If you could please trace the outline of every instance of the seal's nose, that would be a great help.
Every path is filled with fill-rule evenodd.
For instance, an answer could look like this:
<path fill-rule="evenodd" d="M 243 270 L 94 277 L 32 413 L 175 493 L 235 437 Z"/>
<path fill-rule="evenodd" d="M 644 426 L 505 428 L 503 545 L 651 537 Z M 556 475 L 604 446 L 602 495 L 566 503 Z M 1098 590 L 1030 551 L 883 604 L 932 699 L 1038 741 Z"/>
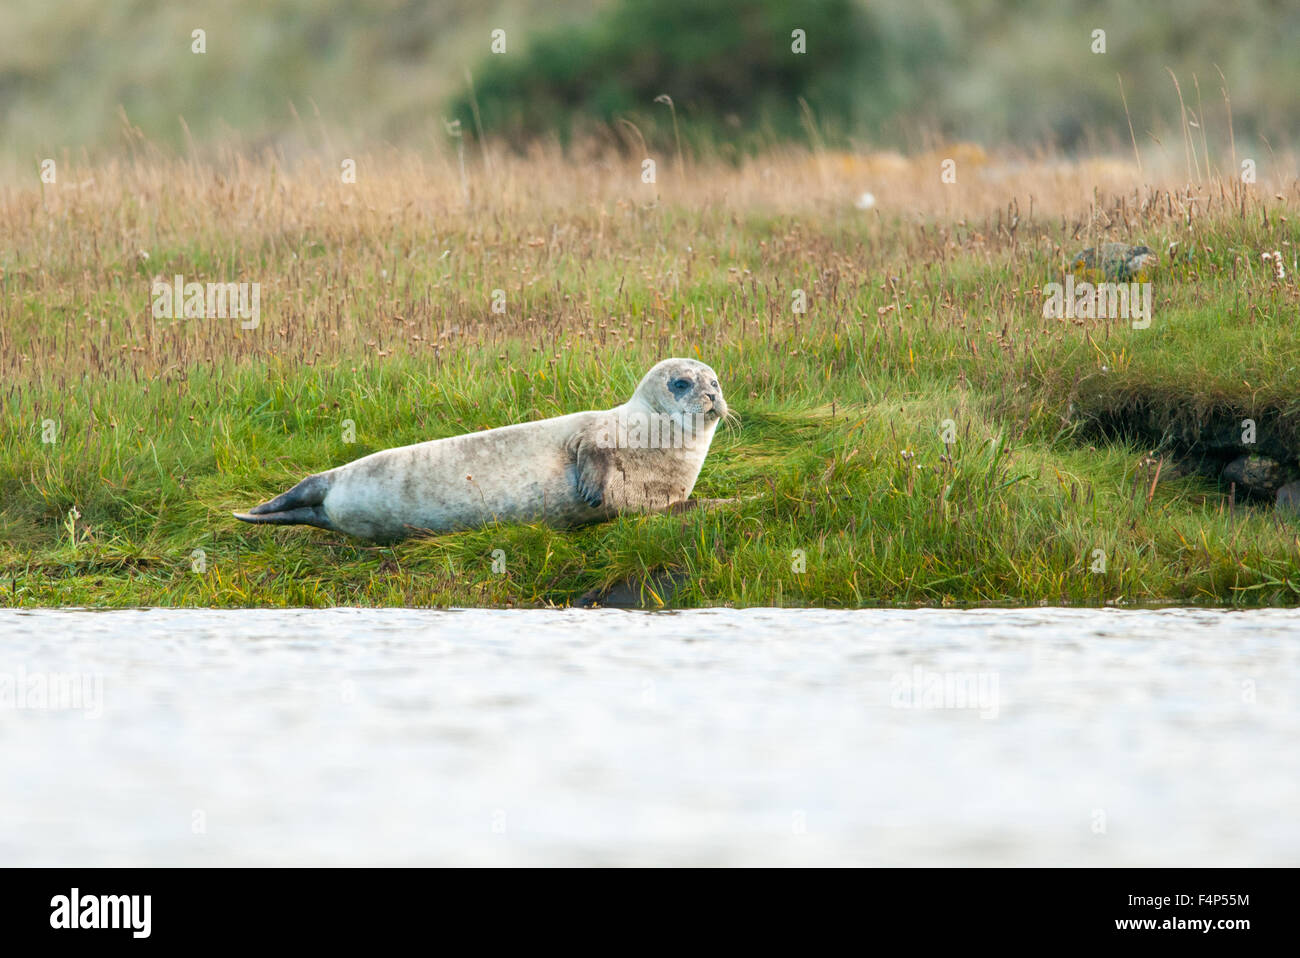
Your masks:
<path fill-rule="evenodd" d="M 716 404 L 718 401 L 718 397 L 717 393 L 713 392 L 705 392 L 705 396 L 711 403 Z"/>

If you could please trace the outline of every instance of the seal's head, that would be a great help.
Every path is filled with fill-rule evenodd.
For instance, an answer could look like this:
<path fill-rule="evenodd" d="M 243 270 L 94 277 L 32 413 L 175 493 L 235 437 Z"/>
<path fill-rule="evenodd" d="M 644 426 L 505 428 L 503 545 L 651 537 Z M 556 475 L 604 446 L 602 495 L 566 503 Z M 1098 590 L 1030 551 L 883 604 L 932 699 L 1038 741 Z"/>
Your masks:
<path fill-rule="evenodd" d="M 717 375 L 707 364 L 688 358 L 670 358 L 657 363 L 643 378 L 634 393 L 633 402 L 641 403 L 654 413 L 667 414 L 703 415 L 711 421 L 727 416 L 728 410 Z"/>

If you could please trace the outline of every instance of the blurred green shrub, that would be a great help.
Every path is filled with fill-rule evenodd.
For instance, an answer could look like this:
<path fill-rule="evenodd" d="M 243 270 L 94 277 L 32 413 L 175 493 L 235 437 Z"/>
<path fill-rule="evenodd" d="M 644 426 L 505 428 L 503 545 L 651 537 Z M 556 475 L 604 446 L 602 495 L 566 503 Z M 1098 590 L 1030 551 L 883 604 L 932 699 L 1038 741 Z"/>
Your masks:
<path fill-rule="evenodd" d="M 451 106 L 464 128 L 521 141 L 554 134 L 563 140 L 621 117 L 633 121 L 648 139 L 662 143 L 673 134 L 671 114 L 654 99 L 666 93 L 675 103 L 683 139 L 695 142 L 752 135 L 778 139 L 806 135 L 806 122 L 800 99 L 808 103 L 819 129 L 828 137 L 869 128 L 887 118 L 900 106 L 901 92 L 891 87 L 891 78 L 900 75 L 899 50 L 889 48 L 871 12 L 853 0 L 732 0 L 723 4 L 698 0 L 621 0 L 587 23 L 554 29 L 533 39 L 525 51 L 487 57 L 471 91 L 466 90 Z M 796 30 L 802 30 L 805 52 L 796 52 Z"/>

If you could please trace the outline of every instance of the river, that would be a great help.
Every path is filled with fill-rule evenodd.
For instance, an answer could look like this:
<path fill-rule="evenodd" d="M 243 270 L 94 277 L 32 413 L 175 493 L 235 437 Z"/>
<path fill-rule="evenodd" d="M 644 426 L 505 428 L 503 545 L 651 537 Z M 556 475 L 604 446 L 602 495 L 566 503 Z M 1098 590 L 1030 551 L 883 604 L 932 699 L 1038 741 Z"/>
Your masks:
<path fill-rule="evenodd" d="M 1096 610 L 1041 608 L 1023 610 L 703 610 L 657 613 L 611 610 L 0 610 L 0 865 L 1300 865 L 1300 611 Z"/>

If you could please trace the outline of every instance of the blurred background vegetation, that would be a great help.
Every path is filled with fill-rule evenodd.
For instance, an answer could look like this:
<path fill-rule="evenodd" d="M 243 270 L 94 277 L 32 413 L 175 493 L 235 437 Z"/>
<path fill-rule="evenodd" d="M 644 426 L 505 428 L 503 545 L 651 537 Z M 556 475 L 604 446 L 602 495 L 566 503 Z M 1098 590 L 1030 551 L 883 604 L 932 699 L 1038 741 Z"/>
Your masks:
<path fill-rule="evenodd" d="M 0 48 L 0 148 L 15 160 L 124 147 L 126 120 L 146 139 L 177 150 L 215 141 L 284 150 L 445 142 L 444 120 L 458 119 L 469 136 L 480 129 L 523 146 L 538 137 L 572 143 L 641 135 L 661 146 L 673 142 L 672 113 L 654 97 L 670 95 L 685 144 L 755 145 L 816 134 L 825 141 L 907 149 L 955 138 L 1030 150 L 1047 145 L 1070 151 L 1132 148 L 1117 76 L 1122 78 L 1136 136 L 1143 145 L 1183 135 L 1172 70 L 1194 115 L 1201 101 L 1208 140 L 1223 143 L 1228 134 L 1222 89 L 1229 91 L 1236 142 L 1260 141 L 1260 147 L 1293 145 L 1300 76 L 1300 6 L 1292 0 L 1182 0 L 1144 4 L 1112 0 L 1047 5 L 1007 0 L 386 0 L 5 0 Z M 506 52 L 495 56 L 489 49 L 493 29 L 505 30 Z M 807 54 L 791 53 L 791 30 L 807 33 Z M 191 32 L 205 29 L 207 53 L 191 53 Z M 1092 53 L 1092 30 L 1106 30 L 1107 53 Z"/>

